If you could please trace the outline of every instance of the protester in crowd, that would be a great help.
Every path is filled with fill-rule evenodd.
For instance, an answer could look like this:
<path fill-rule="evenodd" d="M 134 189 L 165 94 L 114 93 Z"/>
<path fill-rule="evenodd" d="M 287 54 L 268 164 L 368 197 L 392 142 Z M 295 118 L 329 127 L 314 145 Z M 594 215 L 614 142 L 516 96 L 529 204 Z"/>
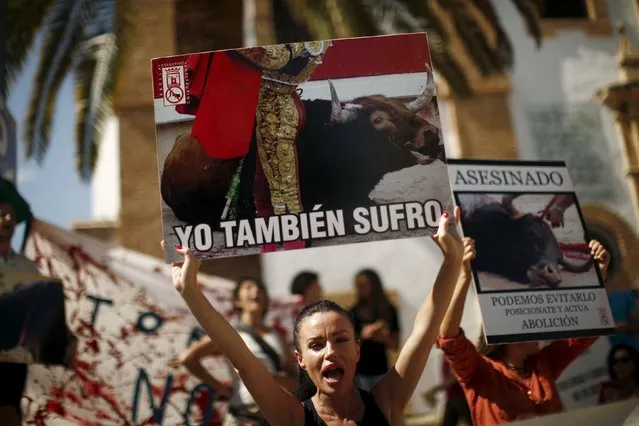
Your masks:
<path fill-rule="evenodd" d="M 267 420 L 271 424 L 281 426 L 318 425 L 337 422 L 356 422 L 361 425 L 400 424 L 405 408 L 421 376 L 441 322 L 450 301 L 460 271 L 462 259 L 462 242 L 456 232 L 449 232 L 449 218 L 446 212 L 440 221 L 438 231 L 432 238 L 443 254 L 443 261 L 431 292 L 417 313 L 412 331 L 400 353 L 397 362 L 377 384 L 371 392 L 357 389 L 354 382 L 355 370 L 360 353 L 352 319 L 348 312 L 333 302 L 322 301 L 306 306 L 298 316 L 294 328 L 294 338 L 297 344 L 296 358 L 299 366 L 311 379 L 317 390 L 312 397 L 302 402 L 280 386 L 266 366 L 252 353 L 236 330 L 214 309 L 197 286 L 196 277 L 200 262 L 195 258 L 191 249 L 177 248 L 184 257 L 183 264 L 173 264 L 173 282 L 204 330 L 231 362 Z M 455 208 L 455 220 L 459 224 L 459 209 Z"/>
<path fill-rule="evenodd" d="M 599 403 L 602 404 L 624 400 L 639 396 L 639 352 L 634 347 L 623 344 L 618 344 L 612 348 L 607 358 L 607 364 L 610 381 L 602 383 L 599 396 Z"/>
<path fill-rule="evenodd" d="M 571 339 L 555 341 L 540 350 L 539 342 L 529 342 L 495 345 L 486 345 L 484 337 L 481 337 L 477 348 L 468 340 L 460 326 L 467 291 L 472 276 L 470 262 L 475 257 L 474 241 L 465 239 L 464 262 L 450 306 L 440 328 L 440 334 L 437 339 L 437 347 L 443 350 L 446 358 L 462 387 L 469 405 L 474 424 L 479 425 L 496 425 L 562 411 L 562 405 L 555 381 L 567 366 L 591 346 L 598 338 Z M 609 262 L 609 252 L 597 241 L 590 241 L 591 254 L 597 263 L 605 280 Z"/>
<path fill-rule="evenodd" d="M 265 326 L 263 321 L 268 309 L 269 297 L 266 287 L 258 280 L 244 277 L 237 281 L 233 294 L 233 304 L 239 319 L 234 326 L 245 346 L 261 363 L 280 385 L 293 391 L 297 386 L 297 366 L 291 353 L 279 333 Z M 225 417 L 224 426 L 240 425 L 242 419 L 254 419 L 265 424 L 254 399 L 244 383 L 237 376 L 232 366 L 229 363 L 229 371 L 233 380 L 231 384 L 223 383 L 212 376 L 202 364 L 203 358 L 224 355 L 218 346 L 207 335 L 191 346 L 181 355 L 180 362 L 189 372 L 212 388 L 217 399 L 229 401 L 229 414 Z"/>
<path fill-rule="evenodd" d="M 299 296 L 302 300 L 303 305 L 307 305 L 323 299 L 323 290 L 317 273 L 312 271 L 302 271 L 295 276 L 291 284 L 290 291 L 292 295 Z"/>
<path fill-rule="evenodd" d="M 0 325 L 4 343 L 9 342 L 24 346 L 35 362 L 60 364 L 70 367 L 74 365 L 77 340 L 68 330 L 63 308 L 64 300 L 59 283 L 48 281 L 43 283 L 18 285 L 11 289 L 0 288 Z M 12 250 L 11 243 L 17 223 L 30 220 L 32 216 L 28 205 L 19 194 L 13 184 L 0 178 L 0 269 L 17 271 L 32 274 L 40 274 L 34 262 Z M 0 362 L 0 426 L 18 426 L 22 424 L 21 399 L 24 392 L 28 370 L 27 363 Z M 42 334 L 42 327 L 50 325 L 49 336 Z M 54 300 L 49 299 L 53 294 Z"/>
<path fill-rule="evenodd" d="M 639 350 L 639 307 L 634 290 L 615 290 L 609 292 L 608 297 L 612 313 L 616 326 L 616 333 L 608 337 L 612 347 L 621 344 L 627 345 Z"/>
<path fill-rule="evenodd" d="M 388 371 L 388 350 L 397 350 L 399 346 L 399 335 L 400 329 L 397 311 L 386 295 L 383 284 L 377 272 L 371 269 L 364 269 L 356 274 L 355 281 L 357 300 L 350 310 L 355 321 L 355 330 L 360 340 L 360 359 L 356 368 L 357 379 L 361 388 L 370 391 L 378 380 Z"/>
<path fill-rule="evenodd" d="M 462 388 L 452 372 L 448 363 L 444 358 L 442 361 L 442 372 L 443 382 L 431 388 L 422 394 L 426 403 L 432 407 L 436 405 L 436 394 L 442 391 L 446 391 L 446 400 L 443 419 L 442 426 L 472 426 L 472 422 L 469 408 Z"/>
<path fill-rule="evenodd" d="M 20 403 L 25 387 L 28 369 L 27 364 L 19 363 L 1 363 L 0 364 L 0 377 L 2 378 L 0 388 L 0 425 L 18 426 L 22 423 Z M 4 200 L 0 204 L 0 268 L 14 269 L 25 272 L 39 273 L 35 264 L 25 257 L 14 252 L 11 247 L 11 242 L 17 221 L 13 206 Z"/>

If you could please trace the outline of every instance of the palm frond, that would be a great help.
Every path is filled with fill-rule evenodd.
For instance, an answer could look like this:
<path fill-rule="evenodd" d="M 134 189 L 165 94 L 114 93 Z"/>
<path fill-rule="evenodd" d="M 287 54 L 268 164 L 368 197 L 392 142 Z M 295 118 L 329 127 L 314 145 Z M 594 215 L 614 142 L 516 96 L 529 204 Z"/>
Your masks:
<path fill-rule="evenodd" d="M 112 101 L 125 53 L 129 50 L 134 28 L 133 24 L 138 11 L 134 7 L 132 0 L 108 0 L 113 2 L 112 9 L 100 11 L 104 14 L 114 12 L 113 20 L 108 25 L 111 31 L 93 38 L 84 44 L 76 70 L 76 97 L 77 107 L 76 116 L 77 120 L 76 129 L 76 167 L 82 181 L 89 181 L 95 169 L 101 140 L 104 133 L 106 122 L 112 111 Z"/>
<path fill-rule="evenodd" d="M 97 0 L 58 0 L 47 19 L 40 58 L 28 111 L 25 129 L 25 149 L 27 158 L 34 158 L 41 164 L 49 144 L 50 129 L 55 106 L 55 102 L 62 82 L 72 69 L 75 56 L 83 40 L 86 25 L 90 22 L 95 13 Z"/>
<path fill-rule="evenodd" d="M 111 110 L 111 104 L 105 92 L 106 87 L 111 85 L 112 75 L 109 75 L 109 68 L 113 61 L 115 46 L 113 34 L 104 34 L 92 40 L 93 46 L 87 46 L 85 51 L 75 69 L 76 81 L 76 136 L 75 140 L 76 146 L 76 167 L 82 180 L 89 181 L 96 163 L 99 146 L 106 122 Z"/>
<path fill-rule="evenodd" d="M 430 28 L 430 23 L 425 19 L 423 15 L 415 15 L 409 7 L 401 1 L 391 0 L 361 0 L 363 8 L 370 17 L 375 20 L 382 33 L 387 34 L 407 32 L 423 31 L 426 27 Z"/>
<path fill-rule="evenodd" d="M 3 69 L 2 74 L 4 78 L 0 80 L 0 97 L 6 97 L 11 89 L 22 69 L 35 40 L 37 34 L 40 29 L 45 18 L 55 0 L 8 0 L 6 7 L 5 31 L 6 33 L 6 54 L 4 63 L 0 65 Z"/>
<path fill-rule="evenodd" d="M 439 2 L 440 6 L 449 13 L 453 21 L 457 34 L 466 48 L 467 52 L 481 74 L 486 76 L 494 72 L 501 71 L 501 62 L 496 52 L 489 44 L 487 37 L 470 11 L 469 0 L 445 0 Z"/>
<path fill-rule="evenodd" d="M 75 140 L 76 148 L 76 169 L 81 176 L 85 175 L 87 161 L 85 161 L 86 155 L 90 150 L 86 142 L 87 126 L 90 121 L 92 102 L 91 91 L 95 77 L 98 62 L 97 55 L 93 51 L 92 46 L 87 46 L 80 58 L 75 68 L 75 95 L 76 117 L 76 136 Z M 92 144 L 93 140 L 88 143 Z"/>
<path fill-rule="evenodd" d="M 311 37 L 306 22 L 295 19 L 286 4 L 286 0 L 272 0 L 271 4 L 275 30 L 276 43 L 289 43 L 309 40 Z"/>
<path fill-rule="evenodd" d="M 367 13 L 366 7 L 362 0 L 351 0 L 349 1 L 334 1 L 335 5 L 344 21 L 346 28 L 346 33 L 350 36 L 369 36 L 381 34 L 381 29 L 378 24 L 378 21 L 372 13 Z"/>
<path fill-rule="evenodd" d="M 462 68 L 451 54 L 448 47 L 449 37 L 439 15 L 435 12 L 430 1 L 418 0 L 392 1 L 396 7 L 395 12 L 391 13 L 395 20 L 395 26 L 398 32 L 413 31 L 425 31 L 428 35 L 429 45 L 434 69 L 440 73 L 458 97 L 472 96 L 472 91 L 468 80 Z"/>
<path fill-rule="evenodd" d="M 496 46 L 497 56 L 500 60 L 500 70 L 509 69 L 513 66 L 514 60 L 514 54 L 512 45 L 504 30 L 500 20 L 494 8 L 491 0 L 473 0 L 474 5 L 494 29 L 495 28 L 497 41 Z"/>
<path fill-rule="evenodd" d="M 298 23 L 306 25 L 312 38 L 320 40 L 333 39 L 336 33 L 328 8 L 324 0 L 285 0 L 293 19 Z"/>
<path fill-rule="evenodd" d="M 541 47 L 542 35 L 539 20 L 542 8 L 545 2 L 538 0 L 512 0 L 524 19 L 528 31 L 534 38 L 537 48 Z"/>

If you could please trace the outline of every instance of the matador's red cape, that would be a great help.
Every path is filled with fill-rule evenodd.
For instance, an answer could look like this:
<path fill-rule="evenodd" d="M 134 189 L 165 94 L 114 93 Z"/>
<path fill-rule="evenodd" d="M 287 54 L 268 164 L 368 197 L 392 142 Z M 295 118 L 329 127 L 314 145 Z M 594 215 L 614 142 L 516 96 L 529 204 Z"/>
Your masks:
<path fill-rule="evenodd" d="M 245 156 L 248 152 L 253 132 L 261 82 L 261 71 L 242 60 L 231 57 L 228 52 L 216 52 L 190 55 L 187 60 L 187 71 L 190 84 L 188 91 L 188 104 L 176 106 L 177 113 L 195 115 L 191 135 L 198 140 L 207 155 L 217 159 L 227 159 Z"/>

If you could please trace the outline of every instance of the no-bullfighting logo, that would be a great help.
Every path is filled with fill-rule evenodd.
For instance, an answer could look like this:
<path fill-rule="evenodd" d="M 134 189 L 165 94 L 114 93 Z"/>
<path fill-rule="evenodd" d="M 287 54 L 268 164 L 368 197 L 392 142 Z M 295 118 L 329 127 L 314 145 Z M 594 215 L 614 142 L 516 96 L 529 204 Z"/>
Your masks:
<path fill-rule="evenodd" d="M 164 106 L 173 106 L 182 104 L 186 104 L 186 87 L 184 66 L 172 66 L 168 67 L 162 68 L 162 74 Z"/>
<path fill-rule="evenodd" d="M 603 326 L 607 326 L 609 325 L 609 321 L 608 310 L 604 307 L 600 307 L 599 310 L 600 324 Z"/>

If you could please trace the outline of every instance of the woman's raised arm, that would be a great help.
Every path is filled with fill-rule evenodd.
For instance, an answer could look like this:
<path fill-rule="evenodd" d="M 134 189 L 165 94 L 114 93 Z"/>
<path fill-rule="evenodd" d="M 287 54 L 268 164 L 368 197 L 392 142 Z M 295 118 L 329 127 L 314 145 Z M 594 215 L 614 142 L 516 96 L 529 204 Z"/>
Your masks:
<path fill-rule="evenodd" d="M 463 242 L 464 248 L 463 263 L 451 302 L 440 326 L 440 335 L 444 338 L 458 337 L 460 331 L 460 326 L 467 294 L 472 277 L 471 261 L 473 260 L 476 254 L 473 240 L 469 238 L 464 238 Z"/>
<path fill-rule="evenodd" d="M 201 339 L 190 346 L 180 355 L 179 360 L 180 364 L 186 368 L 189 372 L 203 382 L 211 386 L 214 391 L 217 398 L 227 400 L 231 397 L 232 389 L 221 382 L 209 373 L 202 363 L 202 359 L 211 356 L 218 356 L 222 353 L 207 335 Z"/>
<path fill-rule="evenodd" d="M 302 405 L 292 394 L 282 389 L 271 373 L 266 368 L 258 358 L 251 352 L 235 329 L 218 313 L 201 292 L 197 285 L 197 274 L 200 263 L 189 248 L 181 248 L 177 251 L 184 256 L 184 263 L 172 265 L 173 284 L 180 293 L 191 311 L 209 337 L 234 366 L 244 384 L 255 400 L 265 418 L 271 424 L 296 426 L 304 423 L 304 413 Z"/>
<path fill-rule="evenodd" d="M 396 363 L 375 386 L 373 390 L 373 395 L 380 406 L 388 414 L 391 425 L 400 420 L 403 412 L 413 393 L 422 374 L 429 355 L 435 341 L 442 320 L 449 305 L 462 264 L 462 241 L 456 230 L 449 231 L 450 221 L 446 212 L 441 219 L 437 233 L 432 238 L 442 251 L 444 258 L 432 290 L 418 311 L 412 330 L 405 344 L 400 352 Z M 460 210 L 456 206 L 455 211 L 455 224 L 459 224 Z"/>

